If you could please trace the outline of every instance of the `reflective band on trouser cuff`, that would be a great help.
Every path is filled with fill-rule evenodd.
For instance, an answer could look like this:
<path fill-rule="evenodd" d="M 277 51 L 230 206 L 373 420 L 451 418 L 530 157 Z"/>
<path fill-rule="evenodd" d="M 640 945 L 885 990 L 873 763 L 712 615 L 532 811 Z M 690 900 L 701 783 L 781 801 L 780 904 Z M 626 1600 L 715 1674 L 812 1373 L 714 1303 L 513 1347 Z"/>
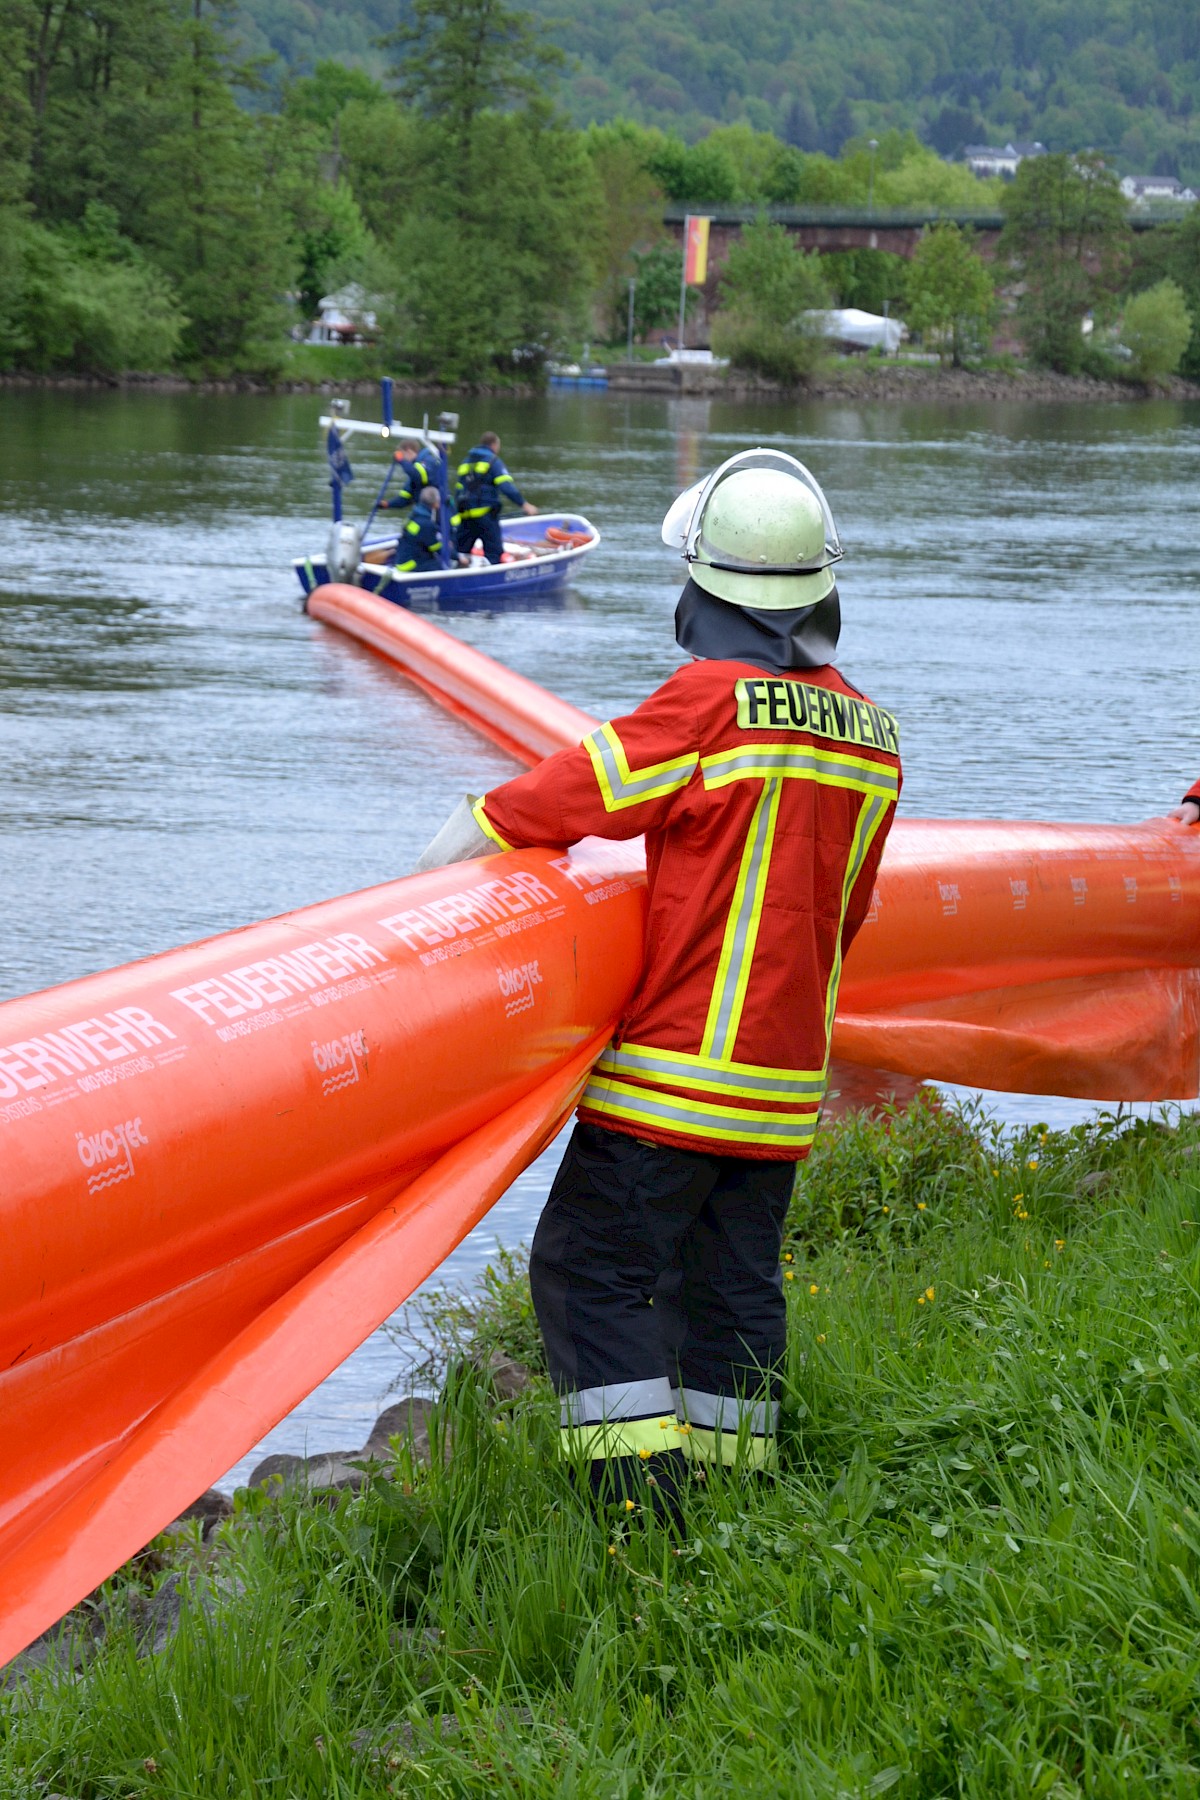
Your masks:
<path fill-rule="evenodd" d="M 758 1436 L 747 1433 L 712 1430 L 693 1425 L 683 1443 L 690 1461 L 702 1464 L 717 1464 L 723 1467 L 747 1470 L 774 1469 L 777 1463 L 777 1448 L 774 1436 Z"/>
<path fill-rule="evenodd" d="M 637 770 L 631 770 L 618 735 L 610 723 L 583 740 L 583 746 L 588 752 L 606 810 L 610 812 L 645 801 L 665 797 L 685 787 L 698 765 L 699 757 L 695 753 Z"/>
<path fill-rule="evenodd" d="M 472 807 L 472 814 L 481 831 L 503 851 L 509 851 L 514 847 L 504 839 L 489 821 L 484 810 L 486 795 L 475 802 Z"/>
<path fill-rule="evenodd" d="M 762 1399 L 748 1400 L 735 1395 L 710 1393 L 685 1387 L 676 1392 L 676 1410 L 695 1427 L 714 1429 L 723 1435 L 736 1436 L 743 1427 L 752 1435 L 762 1437 L 772 1434 L 778 1426 L 779 1402 Z"/>
<path fill-rule="evenodd" d="M 751 1109 L 690 1100 L 682 1097 L 653 1094 L 629 1083 L 593 1075 L 580 1100 L 581 1108 L 688 1136 L 734 1142 L 778 1145 L 798 1151 L 810 1147 L 815 1135 L 820 1107 L 816 1100 L 809 1106 L 789 1112 L 768 1113 Z"/>
<path fill-rule="evenodd" d="M 673 1389 L 665 1376 L 643 1380 L 609 1384 L 568 1392 L 561 1397 L 560 1449 L 565 1458 L 610 1458 L 629 1455 L 647 1456 L 678 1444 L 679 1421 L 675 1417 Z"/>
<path fill-rule="evenodd" d="M 777 776 L 765 781 L 749 826 L 724 937 L 701 1046 L 701 1055 L 722 1059 L 730 1056 L 735 1044 L 749 980 L 763 908 L 783 781 Z"/>
<path fill-rule="evenodd" d="M 826 1075 L 820 1071 L 795 1071 L 712 1059 L 687 1053 L 662 1050 L 625 1041 L 606 1050 L 595 1065 L 597 1075 L 628 1075 L 648 1084 L 678 1088 L 711 1089 L 715 1094 L 780 1101 L 821 1100 L 826 1086 Z"/>

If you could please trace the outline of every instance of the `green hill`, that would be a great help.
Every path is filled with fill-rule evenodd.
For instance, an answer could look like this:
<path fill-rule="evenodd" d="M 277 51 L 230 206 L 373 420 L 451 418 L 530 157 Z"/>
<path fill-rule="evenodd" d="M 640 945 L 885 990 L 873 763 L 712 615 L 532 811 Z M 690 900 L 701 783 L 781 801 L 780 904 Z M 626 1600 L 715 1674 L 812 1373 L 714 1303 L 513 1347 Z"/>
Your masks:
<path fill-rule="evenodd" d="M 834 9 L 821 0 L 610 0 L 530 0 L 578 65 L 562 87 L 562 100 L 578 124 L 624 115 L 695 138 L 717 123 L 741 120 L 777 132 L 802 149 L 835 151 L 854 133 L 910 125 L 944 155 L 968 142 L 1037 137 L 1053 149 L 1098 148 L 1126 171 L 1175 173 L 1200 182 L 1200 4 L 1188 0 L 1015 0 L 1003 9 L 975 0 L 844 0 Z M 381 73 L 384 65 L 374 41 L 403 14 L 399 0 L 243 0 L 243 32 L 248 49 L 274 52 L 289 73 L 306 73 L 320 57 L 334 57 Z"/>

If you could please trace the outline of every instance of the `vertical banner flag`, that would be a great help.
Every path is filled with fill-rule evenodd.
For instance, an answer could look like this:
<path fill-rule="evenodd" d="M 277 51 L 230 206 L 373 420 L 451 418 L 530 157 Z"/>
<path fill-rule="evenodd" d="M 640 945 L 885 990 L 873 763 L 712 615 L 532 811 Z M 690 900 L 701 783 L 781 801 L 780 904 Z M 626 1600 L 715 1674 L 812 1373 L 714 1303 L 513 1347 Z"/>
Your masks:
<path fill-rule="evenodd" d="M 332 479 L 339 484 L 345 485 L 352 481 L 354 477 L 347 453 L 340 437 L 335 429 L 331 427 L 328 432 L 326 446 Z"/>
<path fill-rule="evenodd" d="M 685 219 L 685 244 L 684 285 L 702 286 L 706 279 L 710 217 L 687 215 Z"/>

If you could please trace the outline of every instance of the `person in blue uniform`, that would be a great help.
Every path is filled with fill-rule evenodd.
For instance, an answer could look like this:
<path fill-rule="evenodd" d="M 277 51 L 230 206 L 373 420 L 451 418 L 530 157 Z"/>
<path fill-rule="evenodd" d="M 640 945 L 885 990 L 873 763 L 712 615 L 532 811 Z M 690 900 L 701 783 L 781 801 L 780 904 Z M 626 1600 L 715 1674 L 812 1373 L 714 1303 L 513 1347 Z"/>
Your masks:
<path fill-rule="evenodd" d="M 403 526 L 398 542 L 395 567 L 397 573 L 417 573 L 438 570 L 442 566 L 440 556 L 442 545 L 441 529 L 439 524 L 440 494 L 436 487 L 426 486 L 413 504 L 411 515 Z"/>
<path fill-rule="evenodd" d="M 503 547 L 500 519 L 502 504 L 506 499 L 530 515 L 536 514 L 537 507 L 523 498 L 499 455 L 500 439 L 493 431 L 481 433 L 477 446 L 471 449 L 457 470 L 456 505 L 460 522 L 457 531 L 457 548 L 460 553 L 469 553 L 477 539 L 481 542 L 487 561 L 493 564 L 501 562 Z"/>
<path fill-rule="evenodd" d="M 402 440 L 395 454 L 395 460 L 399 466 L 395 490 L 382 502 L 381 510 L 401 510 L 418 504 L 423 489 L 430 486 L 437 487 L 440 453 L 431 445 L 423 445 L 415 440 Z"/>

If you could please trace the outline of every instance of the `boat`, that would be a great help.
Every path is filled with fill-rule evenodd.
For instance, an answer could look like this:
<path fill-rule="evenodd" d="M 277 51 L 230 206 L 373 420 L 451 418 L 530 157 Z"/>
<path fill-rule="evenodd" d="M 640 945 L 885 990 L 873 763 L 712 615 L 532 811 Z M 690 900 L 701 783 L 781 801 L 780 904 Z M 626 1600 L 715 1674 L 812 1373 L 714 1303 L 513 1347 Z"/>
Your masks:
<path fill-rule="evenodd" d="M 361 1342 L 459 1242 L 566 1119 L 639 974 L 646 916 L 642 845 L 589 841 L 566 854 L 517 850 L 409 877 L 0 1005 L 0 1242 L 0 1665 L 16 1654 L 180 1513 Z M 849 1060 L 979 1085 L 1117 1099 L 1194 1098 L 1200 1083 L 1200 830 L 1159 819 L 1131 827 L 900 820 L 890 836 L 871 912 L 848 957 L 833 1042 Z M 583 738 L 596 721 L 403 608 L 346 583 L 311 594 L 307 611 L 382 653 L 434 697 L 528 765 Z"/>
<path fill-rule="evenodd" d="M 333 520 L 325 551 L 292 559 L 299 585 L 306 597 L 328 582 L 351 582 L 391 603 L 424 613 L 557 607 L 562 604 L 579 560 L 600 543 L 600 532 L 582 513 L 556 512 L 501 518 L 503 554 L 499 564 L 488 564 L 479 546 L 464 560 L 453 551 L 450 521 L 449 463 L 459 415 L 444 411 L 431 429 L 427 418 L 417 427 L 394 421 L 391 379 L 381 382 L 382 418 L 379 422 L 351 418 L 346 401 L 334 400 L 319 421 L 329 462 Z M 396 566 L 402 537 L 399 530 L 372 530 L 397 465 L 391 460 L 364 525 L 356 526 L 344 517 L 344 490 L 355 477 L 346 446 L 355 434 L 382 440 L 412 439 L 437 448 L 442 505 L 442 566 L 434 570 L 407 573 Z"/>

